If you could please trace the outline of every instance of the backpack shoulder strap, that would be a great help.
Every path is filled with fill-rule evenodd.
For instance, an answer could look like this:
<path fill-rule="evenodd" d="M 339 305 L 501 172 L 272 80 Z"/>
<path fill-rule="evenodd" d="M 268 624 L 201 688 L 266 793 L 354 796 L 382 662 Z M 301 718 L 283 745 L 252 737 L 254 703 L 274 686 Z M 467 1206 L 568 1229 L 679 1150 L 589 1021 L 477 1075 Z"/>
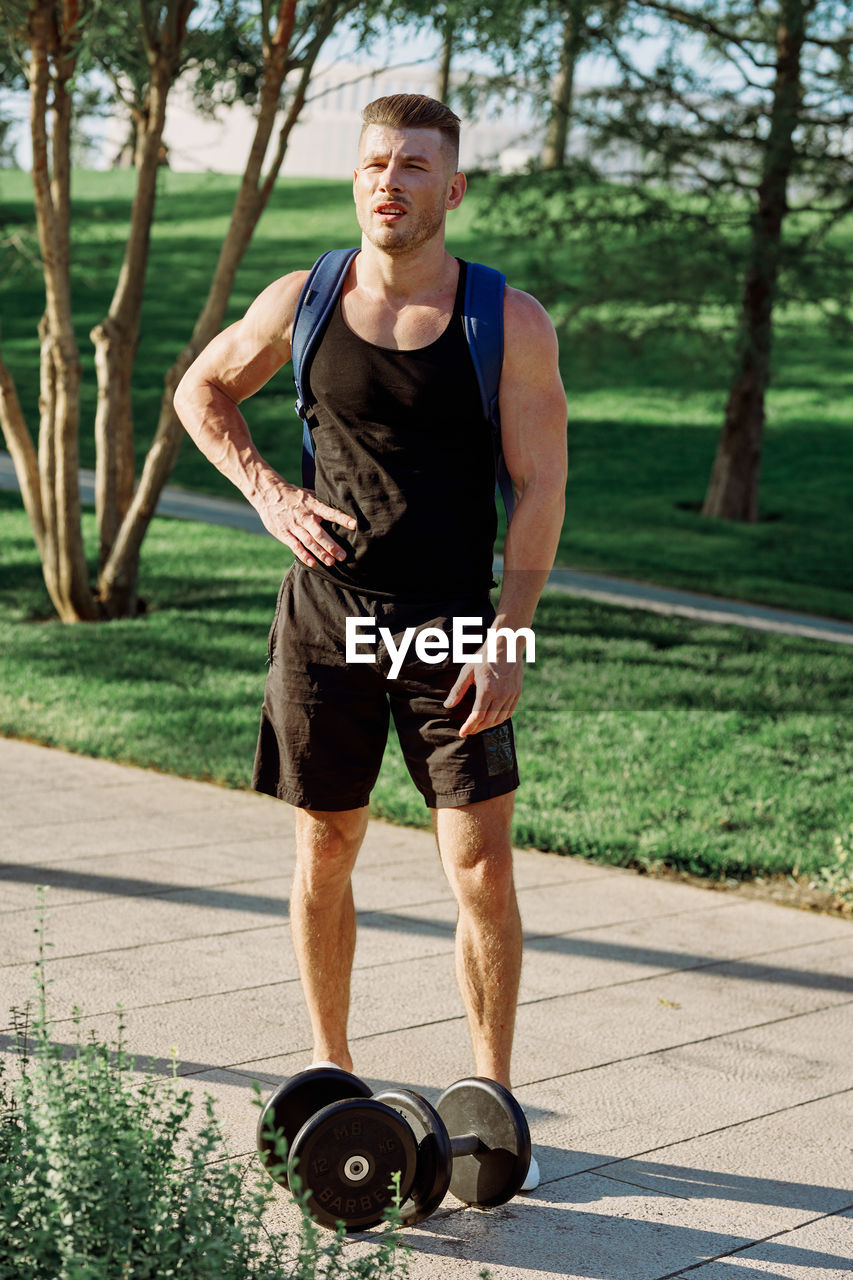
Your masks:
<path fill-rule="evenodd" d="M 311 359 L 327 322 L 335 305 L 351 262 L 359 250 L 352 248 L 328 251 L 319 258 L 311 270 L 298 299 L 294 320 L 291 343 L 293 372 L 297 393 L 296 409 L 303 422 L 303 486 L 313 489 L 315 480 L 314 452 L 306 405 L 310 392 L 309 372 Z"/>
<path fill-rule="evenodd" d="M 503 304 L 506 279 L 501 272 L 477 263 L 468 263 L 463 316 L 465 332 L 477 377 L 484 415 L 492 427 L 496 472 L 496 487 L 500 491 L 509 520 L 514 507 L 514 489 L 502 454 L 499 406 L 499 388 L 504 349 Z"/>

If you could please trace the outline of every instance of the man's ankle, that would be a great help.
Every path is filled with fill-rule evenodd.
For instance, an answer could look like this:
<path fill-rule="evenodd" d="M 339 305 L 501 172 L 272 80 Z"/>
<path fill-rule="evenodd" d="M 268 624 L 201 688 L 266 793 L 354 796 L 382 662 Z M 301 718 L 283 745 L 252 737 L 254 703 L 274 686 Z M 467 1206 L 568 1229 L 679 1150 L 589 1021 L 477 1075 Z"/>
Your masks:
<path fill-rule="evenodd" d="M 313 1055 L 312 1066 L 332 1066 L 351 1073 L 353 1069 L 352 1058 L 348 1051 L 338 1052 L 322 1050 L 316 1050 Z"/>

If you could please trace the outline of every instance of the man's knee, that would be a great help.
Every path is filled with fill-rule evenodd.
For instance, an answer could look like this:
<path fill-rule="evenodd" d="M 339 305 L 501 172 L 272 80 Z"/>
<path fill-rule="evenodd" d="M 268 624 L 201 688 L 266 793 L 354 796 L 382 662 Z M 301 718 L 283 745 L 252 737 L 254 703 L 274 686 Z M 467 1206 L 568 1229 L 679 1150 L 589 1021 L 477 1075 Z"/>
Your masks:
<path fill-rule="evenodd" d="M 436 834 L 443 865 L 460 906 L 497 913 L 512 909 L 515 901 L 511 837 L 512 795 L 449 810 L 434 811 Z"/>
<path fill-rule="evenodd" d="M 295 830 L 296 870 L 305 890 L 310 894 L 348 884 L 351 873 L 367 828 L 367 808 L 337 812 L 296 809 Z"/>

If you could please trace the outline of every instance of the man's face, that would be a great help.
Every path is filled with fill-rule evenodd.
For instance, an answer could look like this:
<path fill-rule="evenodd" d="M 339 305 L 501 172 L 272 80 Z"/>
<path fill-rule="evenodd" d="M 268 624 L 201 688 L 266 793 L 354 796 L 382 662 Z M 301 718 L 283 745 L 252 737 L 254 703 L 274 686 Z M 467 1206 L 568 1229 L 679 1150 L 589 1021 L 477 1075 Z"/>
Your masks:
<path fill-rule="evenodd" d="M 370 243 L 389 254 L 410 252 L 443 232 L 446 210 L 458 207 L 465 192 L 465 176 L 455 171 L 438 129 L 401 129 L 369 124 L 363 131 L 359 148 L 358 166 L 354 174 L 354 195 L 359 226 Z"/>

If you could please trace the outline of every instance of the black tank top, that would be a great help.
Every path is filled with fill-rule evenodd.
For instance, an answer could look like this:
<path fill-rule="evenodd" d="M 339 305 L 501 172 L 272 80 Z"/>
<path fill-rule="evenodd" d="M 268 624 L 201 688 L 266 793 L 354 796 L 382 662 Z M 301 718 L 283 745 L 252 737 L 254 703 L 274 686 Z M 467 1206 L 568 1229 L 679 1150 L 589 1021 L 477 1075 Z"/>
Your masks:
<path fill-rule="evenodd" d="M 380 347 L 357 336 L 345 323 L 340 304 L 334 310 L 310 368 L 316 469 L 315 491 L 320 500 L 355 516 L 358 528 L 353 532 L 328 524 L 328 531 L 347 552 L 346 560 L 311 570 L 360 592 L 380 598 L 438 600 L 487 593 L 492 581 L 492 555 L 496 531 L 495 474 L 490 423 L 484 418 L 475 370 L 464 333 L 463 312 L 466 266 L 462 262 L 452 318 L 440 338 L 423 348 L 401 351 Z"/>

